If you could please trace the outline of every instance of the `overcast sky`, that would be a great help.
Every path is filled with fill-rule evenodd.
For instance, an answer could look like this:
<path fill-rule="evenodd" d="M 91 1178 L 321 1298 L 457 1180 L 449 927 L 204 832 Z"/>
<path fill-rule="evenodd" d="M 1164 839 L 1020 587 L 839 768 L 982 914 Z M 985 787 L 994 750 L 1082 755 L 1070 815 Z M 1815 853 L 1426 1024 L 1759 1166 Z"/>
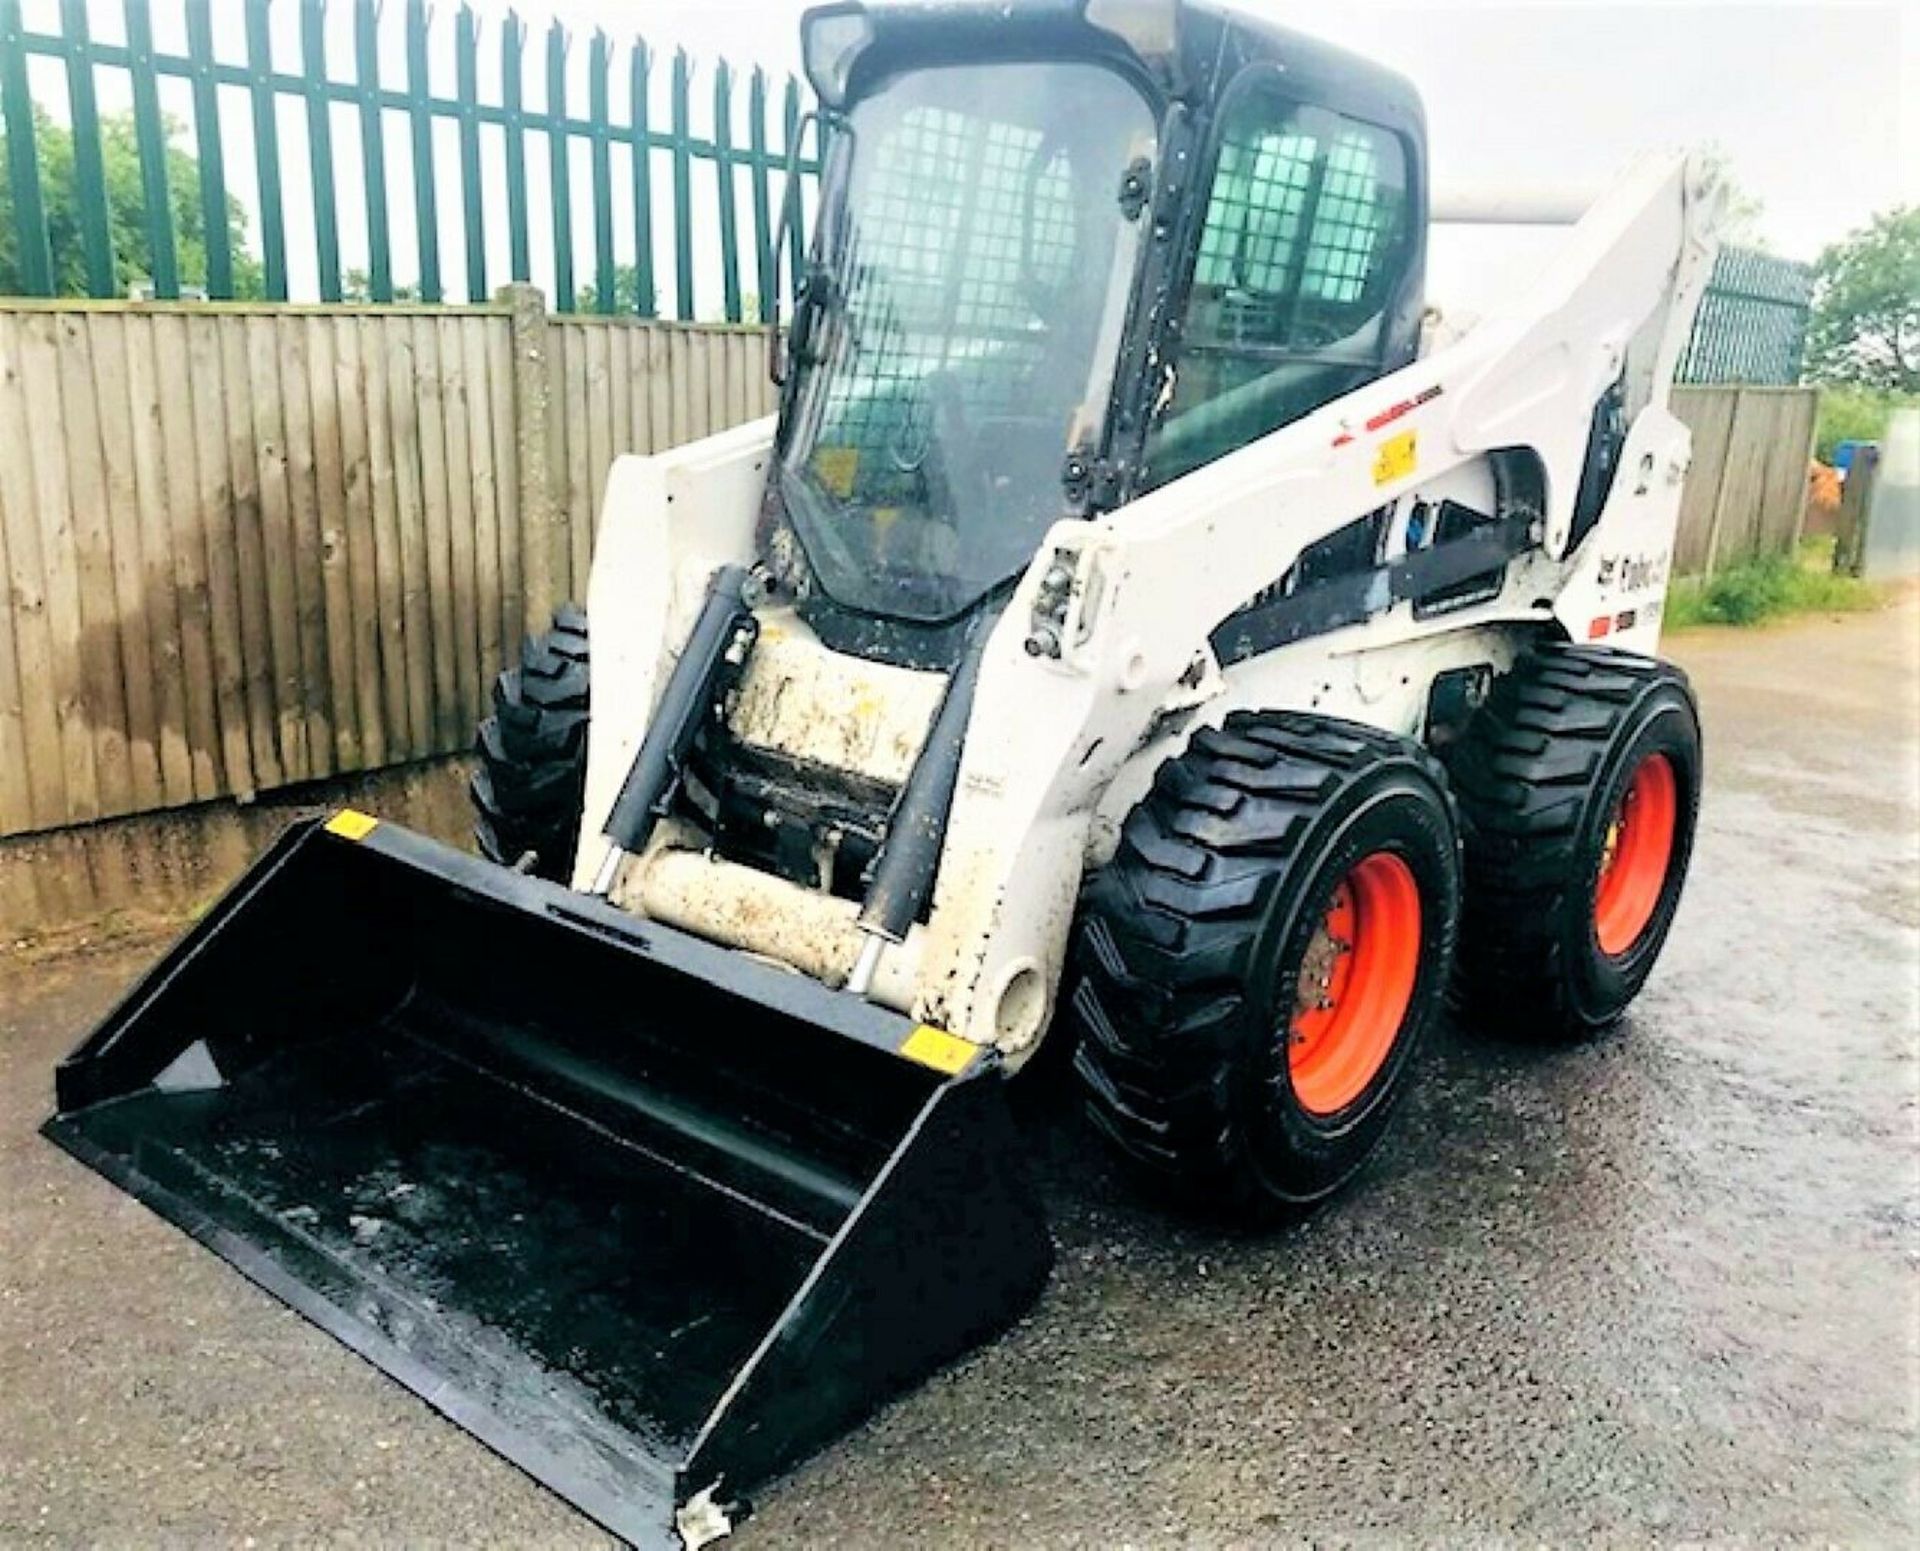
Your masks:
<path fill-rule="evenodd" d="M 1739 182 L 1764 204 L 1761 233 L 1782 255 L 1807 259 L 1880 208 L 1920 200 L 1920 4 L 1574 4 L 1561 0 L 1492 4 L 1390 4 L 1367 0 L 1242 0 L 1242 6 L 1392 64 L 1415 81 L 1427 105 L 1436 181 L 1602 181 L 1639 149 L 1716 142 L 1728 154 Z M 620 35 L 641 26 L 655 43 L 680 42 L 694 53 L 723 53 L 783 71 L 796 66 L 794 0 L 519 0 L 522 16 L 555 14 Z M 505 12 L 505 0 L 480 0 L 488 11 Z"/>

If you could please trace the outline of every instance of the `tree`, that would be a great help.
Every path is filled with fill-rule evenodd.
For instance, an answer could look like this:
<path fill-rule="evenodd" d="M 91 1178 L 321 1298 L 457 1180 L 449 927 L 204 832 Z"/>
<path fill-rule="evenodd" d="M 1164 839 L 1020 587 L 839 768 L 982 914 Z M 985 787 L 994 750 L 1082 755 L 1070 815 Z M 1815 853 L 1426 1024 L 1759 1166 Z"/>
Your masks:
<path fill-rule="evenodd" d="M 135 125 L 131 113 L 101 115 L 99 124 L 116 292 L 121 295 L 152 280 L 152 248 Z M 73 134 L 36 105 L 32 114 L 56 296 L 87 295 L 86 261 L 81 230 Z M 202 212 L 198 161 L 173 143 L 186 133 L 180 121 L 163 118 L 167 195 L 181 284 L 205 287 L 207 275 L 206 230 Z M 244 205 L 230 194 L 226 200 L 235 297 L 258 298 L 264 293 L 262 266 L 245 248 L 248 221 Z M 20 263 L 20 228 L 13 209 L 10 181 L 0 178 L 0 294 L 19 294 L 25 289 Z M 5 165 L 5 136 L 0 134 L 0 167 Z"/>
<path fill-rule="evenodd" d="M 1816 286 L 1808 339 L 1808 372 L 1817 381 L 1904 395 L 1920 393 L 1920 206 L 1890 209 L 1822 253 L 1816 267 Z"/>

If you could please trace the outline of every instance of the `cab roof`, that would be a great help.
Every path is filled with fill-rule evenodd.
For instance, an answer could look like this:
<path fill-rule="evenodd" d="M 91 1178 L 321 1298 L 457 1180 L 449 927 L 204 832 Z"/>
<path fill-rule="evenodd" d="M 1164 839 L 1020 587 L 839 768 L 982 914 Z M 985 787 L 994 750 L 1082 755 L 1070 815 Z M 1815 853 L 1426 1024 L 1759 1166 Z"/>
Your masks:
<path fill-rule="evenodd" d="M 1376 62 L 1212 0 L 837 0 L 804 13 L 801 26 L 809 80 L 828 107 L 845 107 L 903 69 L 936 64 L 1044 58 L 1088 58 L 1103 61 L 1131 76 L 1160 103 L 1176 99 L 1197 110 L 1209 107 L 1248 64 L 1273 64 L 1298 84 L 1301 96 L 1351 110 L 1365 106 L 1372 120 L 1421 134 L 1424 128 L 1419 96 L 1408 79 Z"/>

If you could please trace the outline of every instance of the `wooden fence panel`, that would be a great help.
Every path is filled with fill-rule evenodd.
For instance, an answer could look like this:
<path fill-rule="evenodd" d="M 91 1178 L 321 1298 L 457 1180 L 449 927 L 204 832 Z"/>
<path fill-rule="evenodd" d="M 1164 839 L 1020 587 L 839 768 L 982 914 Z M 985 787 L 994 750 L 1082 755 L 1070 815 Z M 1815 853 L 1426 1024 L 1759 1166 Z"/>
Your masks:
<path fill-rule="evenodd" d="M 86 352 L 91 358 L 92 380 L 80 386 L 93 397 L 99 440 L 98 496 L 112 579 L 110 631 L 117 638 L 119 674 L 124 696 L 129 811 L 145 811 L 161 805 L 157 680 L 148 631 L 143 547 L 135 481 L 126 330 L 114 320 L 99 328 L 100 319 L 81 319 Z M 84 462 L 88 449 L 82 444 L 76 462 Z"/>
<path fill-rule="evenodd" d="M 84 716 L 92 735 L 99 813 L 105 817 L 135 810 L 126 687 L 119 649 L 119 612 L 97 401 L 92 380 L 91 342 L 82 316 L 70 314 L 56 318 L 49 345 L 54 357 L 62 436 L 46 445 L 46 466 L 57 473 L 74 543 Z"/>
<path fill-rule="evenodd" d="M 434 320 L 441 391 L 441 404 L 447 473 L 444 482 L 448 508 L 452 650 L 455 686 L 453 726 L 448 730 L 449 748 L 458 748 L 469 738 L 479 717 L 477 688 L 478 662 L 478 615 L 473 456 L 469 438 L 469 408 L 464 347 L 458 335 L 458 319 L 449 314 Z"/>
<path fill-rule="evenodd" d="M 278 731 L 278 701 L 269 587 L 269 549 L 265 507 L 261 488 L 247 350 L 247 318 L 235 315 L 217 318 L 218 356 L 196 357 L 196 413 L 204 396 L 223 421 L 230 504 L 224 509 L 236 563 L 231 596 L 215 599 L 215 607 L 232 609 L 223 631 L 234 636 L 243 667 L 253 789 L 272 789 L 293 778 L 282 763 Z M 223 542 L 221 508 L 208 508 L 199 515 L 210 553 Z M 211 374 L 203 380 L 198 376 L 203 365 Z M 285 559 L 283 550 L 275 558 L 276 566 Z"/>
<path fill-rule="evenodd" d="M 501 626 L 506 604 L 503 596 L 499 478 L 492 401 L 495 388 L 488 376 L 487 328 L 480 320 L 460 319 L 455 321 L 465 380 L 468 446 L 472 469 L 475 672 L 469 720 L 476 723 L 487 710 L 487 696 L 495 673 L 504 665 L 506 648 Z"/>
<path fill-rule="evenodd" d="M 468 747 L 495 675 L 560 601 L 584 599 L 594 534 L 614 458 L 663 450 L 765 412 L 772 402 L 758 330 L 548 313 L 531 292 L 475 308 L 0 302 L 0 835 L 262 791 Z"/>
<path fill-rule="evenodd" d="M 380 670 L 378 588 L 368 406 L 357 319 L 312 319 L 315 330 L 329 337 L 331 381 L 316 367 L 315 406 L 325 401 L 334 421 L 339 462 L 336 476 L 339 496 L 330 543 L 344 575 L 345 668 L 352 686 L 353 717 L 357 733 L 355 768 L 374 768 L 387 761 L 387 735 Z"/>
<path fill-rule="evenodd" d="M 8 802 L 0 827 L 12 830 L 53 826 L 73 816 L 56 674 L 61 652 L 54 635 L 38 503 L 30 454 L 28 399 L 25 388 L 22 319 L 0 314 L 0 447 L 22 449 L 18 455 L 0 457 L 0 531 L 5 535 L 10 634 L 17 680 L 7 700 L 19 699 L 21 751 L 14 757 L 24 762 L 8 780 L 15 793 L 24 785 L 28 798 L 23 810 L 16 798 Z"/>
<path fill-rule="evenodd" d="M 407 691 L 407 755 L 420 758 L 432 752 L 434 740 L 434 701 L 426 519 L 421 490 L 420 397 L 416 384 L 414 348 L 409 322 L 378 330 L 385 366 L 395 493 L 396 531 L 402 626 L 399 647 L 404 660 Z"/>
<path fill-rule="evenodd" d="M 342 771 L 364 768 L 355 671 L 350 556 L 346 540 L 347 506 L 342 406 L 338 398 L 335 338 L 332 320 L 307 315 L 292 320 L 303 335 L 306 375 L 304 399 L 310 416 L 311 466 L 315 495 L 321 600 L 334 768 Z"/>
<path fill-rule="evenodd" d="M 166 456 L 168 408 L 162 394 L 158 318 L 130 320 L 126 336 L 129 447 L 140 530 L 142 570 L 140 587 L 146 618 L 155 691 L 159 765 L 166 807 L 193 802 L 198 787 L 189 728 L 189 698 L 184 645 L 185 623 L 181 615 L 170 524 L 169 479 Z M 191 475 L 197 461 L 189 423 L 181 423 L 176 406 L 175 422 L 183 434 L 182 456 Z M 217 747 L 210 715 L 199 729 L 209 751 Z M 209 711 L 212 704 L 202 689 L 202 706 Z"/>
<path fill-rule="evenodd" d="M 216 319 L 161 314 L 152 318 L 160 397 L 160 451 L 178 606 L 195 798 L 202 801 L 225 792 L 251 794 L 259 788 L 251 741 L 247 663 L 243 648 L 239 599 L 240 548 L 233 526 L 222 535 L 214 531 L 213 514 L 234 515 L 233 485 L 228 467 L 219 328 Z"/>
<path fill-rule="evenodd" d="M 1817 390 L 1728 386 L 1675 389 L 1673 410 L 1693 431 L 1693 455 L 1682 502 L 1674 564 L 1676 575 L 1704 575 L 1757 556 L 1790 552 L 1800 539 L 1818 404 Z"/>
<path fill-rule="evenodd" d="M 32 508 L 37 512 L 53 664 L 52 686 L 62 749 L 66 813 L 79 822 L 101 816 L 102 808 L 86 681 L 77 543 L 72 523 L 66 471 L 65 422 L 62 416 L 63 438 L 28 438 L 23 428 L 20 442 L 32 471 Z M 62 407 L 56 335 L 57 318 L 42 314 L 21 319 L 23 412 L 30 416 L 60 415 Z"/>
<path fill-rule="evenodd" d="M 39 602 L 33 569 L 29 571 L 24 554 L 16 560 L 11 530 L 15 507 L 25 505 L 17 491 L 17 479 L 7 478 L 9 464 L 17 471 L 20 459 L 0 457 L 0 577 L 12 602 L 7 618 L 0 620 L 0 830 L 29 828 L 37 821 L 33 774 L 28 763 L 31 743 L 22 661 L 27 649 L 21 639 L 38 629 Z M 10 381 L 15 368 L 9 338 L 0 333 L 0 412 L 4 412 Z M 13 429 L 0 420 L 0 436 Z M 24 424 L 18 432 L 24 438 Z"/>

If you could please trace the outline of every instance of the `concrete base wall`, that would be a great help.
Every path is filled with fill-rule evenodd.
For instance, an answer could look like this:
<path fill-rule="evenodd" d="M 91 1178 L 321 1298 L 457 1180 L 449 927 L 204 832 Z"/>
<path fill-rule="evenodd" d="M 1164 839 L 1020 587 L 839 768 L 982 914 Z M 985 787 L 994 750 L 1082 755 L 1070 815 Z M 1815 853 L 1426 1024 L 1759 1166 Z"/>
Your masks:
<path fill-rule="evenodd" d="M 287 825 L 300 818 L 350 805 L 454 844 L 469 845 L 468 759 L 451 757 L 277 791 L 247 805 L 223 801 L 0 840 L 0 962 L 11 945 L 38 935 L 184 920 L 218 896 Z"/>

